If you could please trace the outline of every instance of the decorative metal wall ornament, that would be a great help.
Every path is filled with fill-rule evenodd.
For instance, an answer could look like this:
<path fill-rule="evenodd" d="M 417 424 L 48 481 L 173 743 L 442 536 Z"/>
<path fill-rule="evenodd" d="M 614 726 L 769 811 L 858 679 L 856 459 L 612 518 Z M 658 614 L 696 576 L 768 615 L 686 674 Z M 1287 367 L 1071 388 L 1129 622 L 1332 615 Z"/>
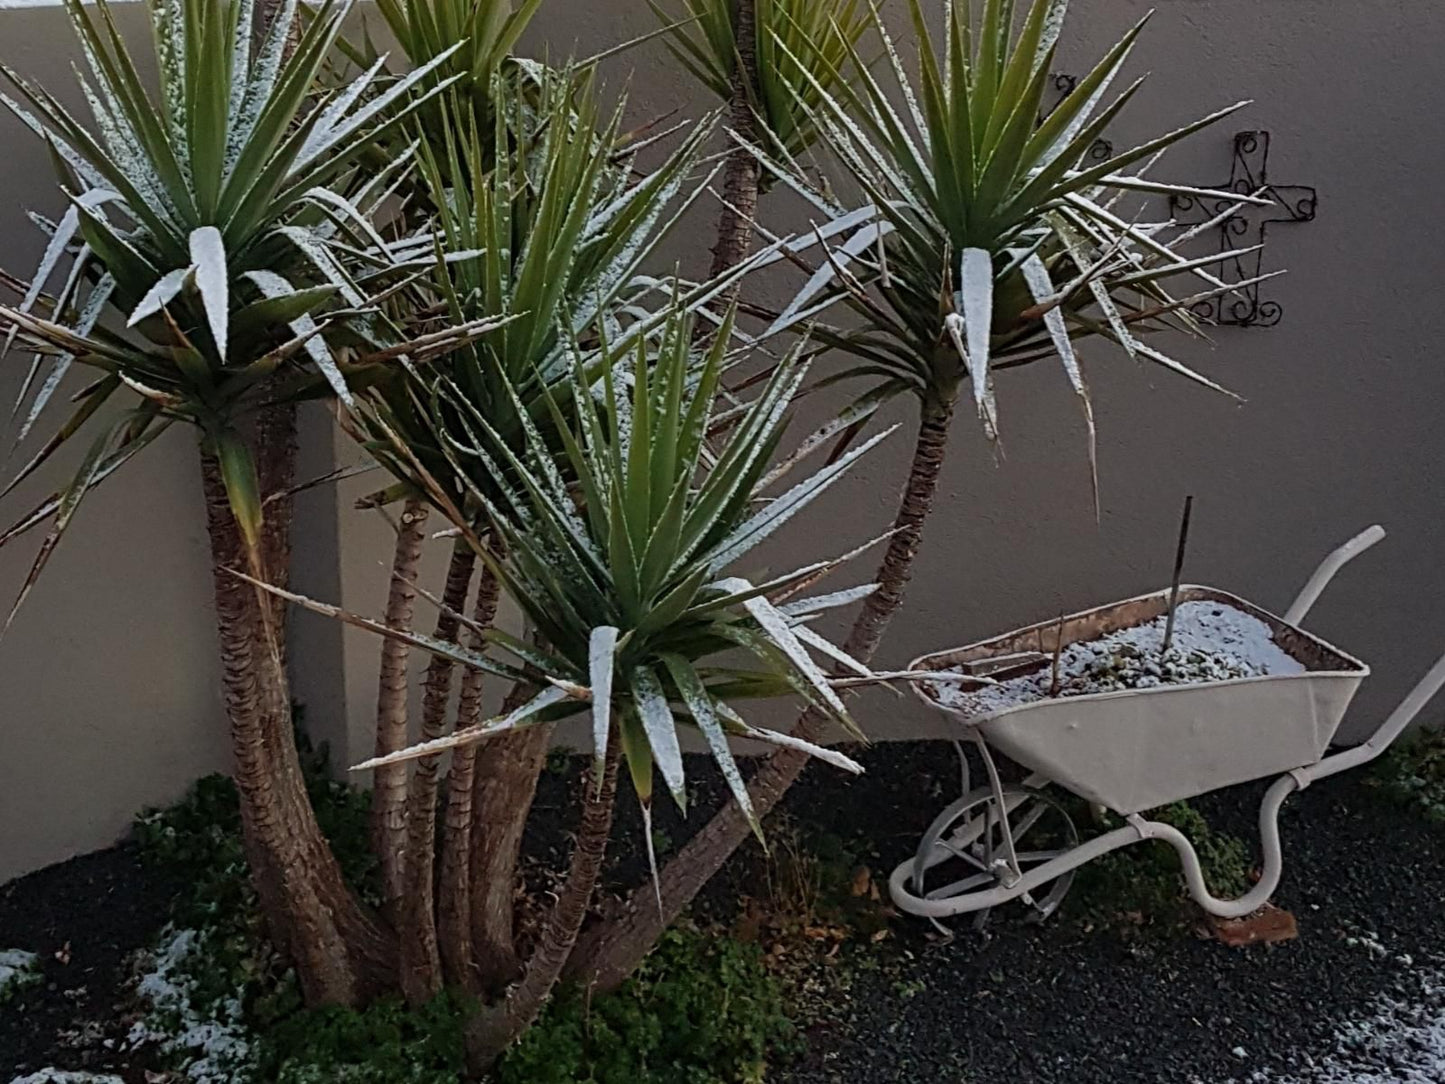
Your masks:
<path fill-rule="evenodd" d="M 1263 130 L 1242 131 L 1235 135 L 1232 172 L 1228 183 L 1203 186 L 1208 188 L 1271 199 L 1272 207 L 1241 206 L 1217 226 L 1221 252 L 1265 244 L 1271 224 L 1311 222 L 1317 217 L 1318 191 L 1312 186 L 1274 184 L 1268 174 L 1271 133 Z M 1193 311 L 1198 318 L 1219 325 L 1246 327 L 1273 327 L 1281 321 L 1284 307 L 1276 300 L 1262 298 L 1260 284 L 1256 283 L 1234 294 L 1198 304 Z M 1176 220 L 1203 223 L 1223 215 L 1230 208 L 1226 200 L 1202 200 L 1186 196 L 1170 197 L 1170 213 Z M 1225 260 L 1219 273 L 1223 280 L 1244 282 L 1262 274 L 1264 249 L 1245 256 Z"/>
<path fill-rule="evenodd" d="M 1053 92 L 1045 102 L 1040 118 L 1041 122 L 1054 112 L 1063 101 L 1077 88 L 1079 77 L 1068 73 L 1051 73 L 1051 83 Z M 1114 144 L 1108 140 L 1100 138 L 1093 143 L 1084 160 L 1097 163 L 1108 161 L 1114 154 Z"/>

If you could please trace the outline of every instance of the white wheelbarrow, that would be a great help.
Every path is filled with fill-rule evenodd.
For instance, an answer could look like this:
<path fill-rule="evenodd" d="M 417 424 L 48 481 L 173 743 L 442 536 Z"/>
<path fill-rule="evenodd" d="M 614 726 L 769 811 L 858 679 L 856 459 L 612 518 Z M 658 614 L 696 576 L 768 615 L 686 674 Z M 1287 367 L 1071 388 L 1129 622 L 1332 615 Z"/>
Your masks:
<path fill-rule="evenodd" d="M 1190 894 L 1205 911 L 1225 919 L 1250 915 L 1270 899 L 1283 867 L 1277 814 L 1288 795 L 1323 778 L 1369 762 L 1382 753 L 1445 683 L 1444 656 L 1365 743 L 1329 756 L 1329 746 L 1358 687 L 1370 672 L 1367 666 L 1298 627 L 1336 572 L 1386 535 L 1377 525 L 1329 556 L 1281 619 L 1235 596 L 1206 587 L 1182 587 L 1179 601 L 1217 603 L 1261 621 L 1298 672 L 1096 693 L 990 707 L 946 688 L 987 690 L 997 679 L 1046 670 L 1059 650 L 1156 620 L 1168 611 L 1168 591 L 1113 604 L 914 661 L 909 671 L 939 672 L 939 680 L 915 680 L 914 689 L 928 704 L 961 721 L 989 776 L 987 785 L 970 791 L 963 754 L 964 795 L 935 818 L 912 858 L 898 865 L 890 879 L 891 900 L 904 912 L 938 920 L 1022 899 L 1042 918 L 1058 908 L 1078 866 L 1141 840 L 1165 840 L 1179 852 Z M 1209 893 L 1195 848 L 1177 828 L 1141 817 L 1142 811 L 1271 775 L 1280 776 L 1263 798 L 1259 819 L 1264 859 L 1261 880 L 1239 900 L 1219 900 Z M 1043 789 L 1051 783 L 1124 817 L 1125 826 L 1082 842 L 1067 811 Z M 995 749 L 1031 773 L 1021 786 L 1002 783 L 993 755 Z"/>

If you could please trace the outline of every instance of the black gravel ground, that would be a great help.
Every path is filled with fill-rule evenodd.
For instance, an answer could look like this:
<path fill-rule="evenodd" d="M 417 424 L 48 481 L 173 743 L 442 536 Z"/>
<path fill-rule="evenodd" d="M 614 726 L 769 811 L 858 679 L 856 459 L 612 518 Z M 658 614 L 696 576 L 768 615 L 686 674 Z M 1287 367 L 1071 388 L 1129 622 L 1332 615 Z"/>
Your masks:
<path fill-rule="evenodd" d="M 1417 972 L 1445 959 L 1445 834 L 1390 805 L 1357 774 L 1320 784 L 1289 802 L 1283 821 L 1287 870 L 1276 900 L 1297 915 L 1301 937 L 1283 945 L 1237 950 L 1187 934 L 1089 928 L 1068 912 L 1039 927 L 1001 909 L 983 939 L 964 925 L 952 943 L 939 943 L 926 923 L 898 917 L 880 944 L 851 943 L 826 968 L 829 1011 L 807 1029 L 808 1052 L 797 1064 L 773 1066 L 768 1079 L 796 1084 L 1027 1084 L 1223 1084 L 1327 1048 L 1341 1023 L 1363 1016 L 1378 996 L 1417 997 Z M 0 889 L 0 946 L 38 951 L 45 962 L 45 982 L 0 1011 L 0 1079 L 50 1063 L 76 1068 L 104 1064 L 102 1037 L 124 1033 L 124 958 L 155 938 L 175 890 L 122 846 L 38 872 Z M 785 813 L 802 838 L 826 832 L 883 879 L 958 785 L 951 746 L 884 745 L 862 755 L 869 772 L 858 780 L 816 765 L 784 803 Z M 558 859 L 565 852 L 573 769 L 545 775 L 530 841 Z M 698 907 L 717 918 L 732 917 L 740 896 L 765 897 L 758 849 L 750 845 L 717 877 Z M 665 852 L 723 799 L 713 769 L 694 763 L 695 808 L 685 825 L 659 802 L 656 838 Z M 1260 787 L 1247 786 L 1197 803 L 1214 825 L 1252 840 Z M 625 806 L 619 819 L 619 853 L 607 876 L 614 890 L 645 875 L 637 813 Z"/>
<path fill-rule="evenodd" d="M 1283 1069 L 1327 1050 L 1342 1023 L 1365 1016 L 1377 997 L 1419 998 L 1418 968 L 1445 965 L 1445 833 L 1390 805 L 1358 773 L 1320 783 L 1287 803 L 1284 815 L 1285 877 L 1275 901 L 1298 916 L 1299 940 L 1237 950 L 1197 937 L 1090 931 L 1067 910 L 1040 927 L 998 910 L 984 939 L 965 926 L 950 945 L 926 937 L 927 923 L 902 918 L 893 923 L 898 939 L 878 947 L 879 967 L 858 972 L 842 1012 L 812 1033 L 805 1063 L 777 1077 L 793 1084 L 915 1082 L 958 1084 L 1223 1084 L 1262 1069 Z M 845 780 L 818 773 L 786 801 L 797 820 L 876 842 L 882 875 L 906 855 L 940 800 L 909 802 L 936 779 L 954 785 L 951 747 L 924 745 L 881 748 L 865 757 L 870 772 L 863 779 Z M 1214 825 L 1254 842 L 1260 785 L 1216 794 L 1196 804 Z"/>
<path fill-rule="evenodd" d="M 129 1028 L 124 1011 L 129 977 L 128 958 L 138 948 L 149 946 L 164 925 L 179 886 L 142 864 L 133 846 L 122 845 L 40 870 L 0 887 L 0 948 L 18 948 L 37 953 L 42 967 L 42 983 L 24 989 L 0 1009 L 0 1084 L 17 1075 L 51 1066 L 79 1069 L 102 1067 L 129 1080 L 143 1081 L 145 1068 L 109 1054 L 107 1040 L 114 1044 Z"/>

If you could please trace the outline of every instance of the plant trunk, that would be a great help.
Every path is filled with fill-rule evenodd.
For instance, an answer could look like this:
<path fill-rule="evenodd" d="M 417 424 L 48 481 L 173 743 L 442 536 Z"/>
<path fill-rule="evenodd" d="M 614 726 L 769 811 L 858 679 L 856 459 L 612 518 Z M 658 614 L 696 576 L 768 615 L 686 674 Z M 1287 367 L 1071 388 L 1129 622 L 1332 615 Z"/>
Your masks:
<path fill-rule="evenodd" d="M 371 839 L 380 867 L 384 913 L 396 924 L 405 890 L 406 812 L 409 766 L 403 763 L 380 766 L 374 772 L 371 809 Z M 418 497 L 408 498 L 399 519 L 384 621 L 389 628 L 411 630 L 416 594 L 416 583 L 424 545 L 427 508 Z M 408 740 L 409 645 L 387 637 L 382 641 L 378 687 L 375 755 L 379 757 L 404 749 Z"/>
<path fill-rule="evenodd" d="M 466 1035 L 469 1065 L 474 1073 L 484 1072 L 535 1020 L 551 993 L 574 946 L 602 868 L 613 817 L 621 742 L 614 736 L 607 755 L 601 787 L 594 791 L 595 778 L 590 771 L 583 779 L 584 807 L 567 877 L 544 926 L 522 978 L 503 1003 L 483 1012 L 469 1024 Z"/>
<path fill-rule="evenodd" d="M 471 744 L 454 750 L 447 777 L 437 906 L 439 947 L 444 978 L 448 984 L 476 993 L 480 987 L 474 964 L 472 933 L 472 906 L 470 868 L 474 784 L 477 746 Z M 490 569 L 483 567 L 473 610 L 475 628 L 469 629 L 465 640 L 470 649 L 480 652 L 486 645 L 479 630 L 490 627 L 495 620 L 500 584 Z M 484 676 L 481 670 L 466 668 L 461 677 L 455 728 L 459 730 L 478 724 L 481 717 Z"/>
<path fill-rule="evenodd" d="M 598 924 L 582 939 L 567 966 L 567 975 L 602 993 L 616 988 L 637 967 L 666 928 L 749 835 L 750 828 L 735 803 L 728 802 L 662 869 L 659 884 L 663 905 L 660 913 L 651 883 L 635 889 L 617 912 Z M 910 472 L 894 525 L 895 531 L 875 579 L 880 588 L 867 598 L 844 647 L 848 654 L 866 664 L 873 656 L 891 619 L 900 606 L 920 544 L 923 525 L 932 507 L 944 459 L 953 406 L 952 396 L 926 403 Z M 750 781 L 749 792 L 758 817 L 765 817 L 801 773 L 809 758 L 796 750 L 783 749 L 768 756 Z M 814 711 L 806 711 L 793 732 L 804 740 L 818 741 L 825 735 L 825 720 Z"/>
<path fill-rule="evenodd" d="M 294 741 L 287 678 L 267 640 L 258 593 L 228 570 L 247 567 L 246 546 L 231 511 L 217 461 L 209 453 L 202 453 L 202 477 L 212 555 L 214 588 L 226 708 L 230 726 L 246 853 L 264 917 L 272 937 L 296 968 L 307 1003 L 357 1005 L 387 985 L 394 976 L 395 946 L 354 898 L 316 821 L 307 794 Z M 263 555 L 286 553 L 287 523 L 280 517 L 262 540 Z"/>
<path fill-rule="evenodd" d="M 710 277 L 717 277 L 740 265 L 751 252 L 754 220 L 758 202 L 761 174 L 761 167 L 751 152 L 734 144 L 729 150 L 724 176 L 723 196 L 724 204 L 718 222 Z M 734 0 L 733 26 L 737 55 L 732 76 L 729 125 L 734 132 L 756 146 L 758 140 L 757 123 L 753 102 L 757 100 L 755 0 Z M 738 296 L 741 284 L 740 279 L 719 299 L 723 308 Z"/>
<path fill-rule="evenodd" d="M 412 1005 L 427 1001 L 441 990 L 442 980 L 434 903 L 434 887 L 439 756 L 429 756 L 417 760 L 407 799 L 406 887 L 401 928 L 401 988 Z M 437 639 L 456 642 L 460 624 L 455 615 L 465 610 L 477 556 L 463 540 L 458 542 L 453 551 L 441 600 L 446 609 L 439 614 L 434 635 Z M 437 739 L 445 733 L 454 664 L 441 656 L 432 656 L 425 675 L 420 742 Z"/>
<path fill-rule="evenodd" d="M 474 748 L 479 756 L 473 803 L 471 869 L 472 942 L 477 966 L 485 991 L 497 993 L 516 978 L 519 966 L 514 940 L 514 913 L 518 863 L 523 834 L 554 729 L 551 724 L 539 724 L 511 733 L 503 733 Z M 520 684 L 508 698 L 508 707 L 518 707 L 534 690 Z"/>

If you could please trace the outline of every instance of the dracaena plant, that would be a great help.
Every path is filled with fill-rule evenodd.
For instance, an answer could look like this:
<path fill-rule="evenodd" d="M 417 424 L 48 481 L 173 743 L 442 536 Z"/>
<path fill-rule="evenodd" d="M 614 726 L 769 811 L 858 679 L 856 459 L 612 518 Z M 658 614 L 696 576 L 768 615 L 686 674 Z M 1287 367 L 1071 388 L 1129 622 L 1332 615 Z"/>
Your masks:
<path fill-rule="evenodd" d="M 426 65 L 438 57 L 446 56 L 436 78 L 455 77 L 458 92 L 479 101 L 493 101 L 494 79 L 511 56 L 513 48 L 540 7 L 541 0 L 419 0 L 378 0 L 377 8 L 396 43 L 415 69 Z"/>
<path fill-rule="evenodd" d="M 474 641 L 464 647 L 279 591 L 284 598 L 518 686 L 525 694 L 497 716 L 357 766 L 366 770 L 480 748 L 486 760 L 498 756 L 494 743 L 579 714 L 590 718 L 596 762 L 569 873 L 519 980 L 480 1018 L 478 1044 L 482 1055 L 494 1055 L 529 1022 L 559 974 L 581 926 L 610 822 L 616 761 L 624 759 L 645 818 L 650 818 L 656 775 L 680 806 L 688 801 L 679 730 L 690 727 L 702 735 L 748 824 L 758 823 L 728 740 L 740 736 L 777 744 L 855 771 L 858 766 L 835 751 L 748 723 L 745 700 L 794 695 L 855 735 L 857 731 L 838 692 L 812 653 L 853 670 L 852 680 L 871 680 L 870 673 L 808 627 L 813 616 L 865 596 L 872 586 L 795 597 L 852 554 L 754 581 L 740 576 L 736 567 L 844 474 L 883 434 L 780 493 L 773 488 L 787 465 L 772 462 L 804 373 L 795 355 L 785 358 L 721 443 L 711 437 L 727 350 L 727 327 L 700 358 L 690 320 L 674 305 L 659 336 L 617 347 L 604 331 L 590 352 L 574 347 L 570 400 L 544 389 L 536 421 L 511 390 L 520 433 L 505 436 L 454 381 L 438 376 L 428 401 L 447 456 L 482 514 L 456 516 L 454 524 L 528 622 L 529 636 L 473 623 Z M 448 495 L 433 490 L 433 502 L 446 509 Z"/>
<path fill-rule="evenodd" d="M 738 804 L 755 827 L 748 795 L 726 740 L 729 734 L 796 746 L 795 740 L 746 723 L 734 705 L 744 699 L 796 694 L 857 736 L 858 730 L 811 650 L 866 676 L 868 671 L 807 627 L 806 619 L 869 594 L 872 585 L 776 604 L 771 600 L 821 578 L 852 553 L 754 583 L 736 574 L 735 566 L 838 480 L 887 433 L 877 435 L 778 495 L 767 492 L 781 475 L 773 460 L 805 372 L 795 351 L 775 368 L 762 391 L 742 412 L 719 447 L 710 442 L 728 337 L 715 336 L 704 357 L 694 355 L 692 321 L 674 307 L 655 347 L 646 338 L 618 349 L 604 336 L 591 356 L 573 346 L 570 402 L 543 390 L 538 420 L 514 397 L 519 434 L 505 436 L 455 382 L 438 377 L 430 400 L 447 455 L 483 515 L 456 522 L 536 632 L 530 642 L 499 629 L 486 629 L 485 640 L 499 652 L 480 654 L 344 614 L 347 619 L 504 678 L 541 686 L 524 704 L 505 715 L 358 767 L 434 754 L 547 719 L 590 712 L 597 761 L 618 736 L 644 809 L 651 803 L 654 769 L 679 805 L 687 805 L 677 726 L 698 728 L 718 763 Z M 505 558 L 483 543 L 473 531 L 493 531 L 505 545 Z M 847 765 L 839 755 L 803 742 L 808 752 Z"/>
<path fill-rule="evenodd" d="M 1120 201 L 1132 196 L 1205 194 L 1194 188 L 1154 181 L 1145 174 L 1171 145 L 1243 108 L 1237 104 L 1097 162 L 1088 153 L 1143 85 L 1141 78 L 1109 98 L 1147 19 L 1136 25 L 1050 113 L 1043 109 L 1068 0 L 1033 0 L 1017 29 L 1012 0 L 988 0 L 976 20 L 968 2 L 947 5 L 942 47 L 932 41 L 918 0 L 908 0 L 920 46 L 918 78 L 910 78 L 882 20 L 874 13 L 894 87 L 887 87 L 865 70 L 856 85 L 815 86 L 815 100 L 801 104 L 862 194 L 864 203 L 848 208 L 774 159 L 766 167 L 807 199 L 822 222 L 850 232 L 842 243 L 825 243 L 821 264 L 773 324 L 780 331 L 840 299 L 862 318 L 856 330 L 823 329 L 824 340 L 858 359 L 853 373 L 881 380 L 884 392 L 911 392 L 928 404 L 950 402 L 965 382 L 989 436 L 998 435 L 992 372 L 1053 355 L 1083 403 L 1092 439 L 1092 410 L 1074 342 L 1094 336 L 1218 391 L 1219 386 L 1141 340 L 1144 333 L 1168 327 L 1192 328 L 1191 306 L 1240 285 L 1223 283 L 1208 267 L 1235 254 L 1192 260 L 1178 249 L 1200 229 L 1170 231 L 1168 223 L 1142 223 Z M 1210 193 L 1231 205 L 1262 201 L 1244 193 Z M 1191 285 L 1187 296 L 1174 297 L 1166 287 L 1171 279 Z"/>
<path fill-rule="evenodd" d="M 753 77 L 741 81 L 760 134 L 773 149 L 793 159 L 809 148 L 818 135 L 809 112 L 822 94 L 851 79 L 852 51 L 871 24 L 868 3 L 861 0 L 741 0 L 751 6 L 753 44 L 755 51 Z M 648 0 L 657 17 L 669 27 L 668 45 L 675 58 L 720 100 L 729 101 L 738 85 L 739 45 L 736 20 L 738 0 L 683 0 L 676 10 L 657 0 Z"/>
<path fill-rule="evenodd" d="M 66 2 L 87 65 L 79 77 L 91 112 L 87 125 L 49 93 L 2 69 L 23 102 L 5 96 L 4 103 L 50 145 L 70 207 L 51 228 L 47 251 L 20 304 L 0 311 L 11 346 L 18 332 L 39 348 L 21 397 L 30 427 L 76 360 L 102 374 L 82 395 L 75 414 L 20 473 L 29 474 L 107 400 L 126 387 L 143 399 L 123 428 L 101 435 L 72 486 L 56 502 L 56 538 L 85 490 L 174 421 L 194 423 L 219 464 L 237 521 L 252 547 L 260 534 L 262 513 L 252 459 L 233 422 L 274 390 L 276 376 L 294 361 L 312 366 L 344 400 L 350 397 L 332 343 L 364 299 L 333 240 L 376 235 L 368 216 L 403 163 L 394 163 L 359 183 L 353 175 L 357 155 L 417 105 L 408 92 L 424 69 L 382 89 L 370 72 L 346 86 L 318 95 L 315 79 L 351 5 L 326 3 L 291 48 L 287 43 L 296 0 L 290 0 L 253 50 L 253 0 L 149 0 L 159 94 L 145 84 L 104 0 L 88 11 L 78 0 Z M 100 319 L 116 311 L 130 333 L 112 332 Z M 56 294 L 44 293 L 53 277 L 61 283 Z M 345 199 L 332 186 L 356 189 Z"/>
<path fill-rule="evenodd" d="M 908 0 L 918 47 L 917 77 L 911 75 L 874 6 L 869 9 L 886 63 L 877 77 L 850 41 L 846 53 L 857 80 L 803 76 L 809 89 L 794 99 L 863 198 L 848 206 L 760 140 L 752 144 L 766 171 L 808 202 L 816 227 L 768 258 L 793 258 L 811 274 L 768 331 L 813 325 L 811 335 L 845 358 L 826 379 L 865 378 L 873 386 L 845 410 L 841 428 L 849 436 L 889 397 L 911 393 L 920 404 L 920 423 L 912 463 L 874 592 L 866 598 L 843 648 L 851 657 L 869 663 L 903 598 L 941 474 L 956 400 L 965 386 L 990 436 L 998 434 L 994 371 L 1053 357 L 1082 403 L 1093 461 L 1093 414 L 1076 343 L 1093 338 L 1217 389 L 1211 382 L 1142 340 L 1146 331 L 1193 328 L 1192 305 L 1232 289 L 1208 270 L 1222 256 L 1191 260 L 1179 247 L 1203 228 L 1174 232 L 1167 223 L 1141 222 L 1132 200 L 1197 190 L 1155 182 L 1144 175 L 1167 147 L 1234 112 L 1234 106 L 1096 163 L 1089 150 L 1140 89 L 1138 81 L 1110 97 L 1143 27 L 1134 27 L 1049 115 L 1041 116 L 1068 0 L 990 0 L 945 3 L 943 41 L 935 44 L 918 0 Z M 634 905 L 625 919 L 582 947 L 569 969 L 608 988 L 626 977 L 666 922 L 686 906 L 748 832 L 748 825 L 726 808 L 661 873 L 666 914 Z M 770 804 L 797 778 L 804 761 L 783 751 L 761 770 L 755 793 Z M 848 325 L 814 324 L 839 302 L 852 311 Z M 816 41 L 801 53 L 780 34 L 774 42 L 783 55 L 818 56 Z M 794 733 L 816 737 L 823 720 L 806 712 Z M 1251 196 L 1217 192 L 1232 207 Z M 1176 297 L 1171 279 L 1192 284 Z M 809 264 L 802 253 L 823 253 Z"/>
<path fill-rule="evenodd" d="M 649 0 L 668 36 L 669 47 L 680 63 L 729 106 L 729 143 L 711 271 L 714 278 L 745 262 L 753 246 L 758 199 L 770 181 L 746 147 L 757 144 L 791 163 L 813 143 L 818 133 L 807 106 L 817 100 L 818 90 L 848 83 L 853 46 L 870 23 L 858 0 L 682 0 L 680 9 Z M 739 296 L 740 282 L 727 291 L 729 301 Z"/>
<path fill-rule="evenodd" d="M 428 69 L 431 74 L 414 85 L 413 94 L 424 97 L 439 84 L 449 84 L 446 101 L 454 112 L 473 113 L 484 127 L 490 127 L 496 107 L 531 94 L 545 66 L 515 57 L 512 51 L 539 8 L 542 0 L 379 0 L 377 7 L 387 31 L 406 63 L 404 70 Z M 364 22 L 361 41 L 340 43 L 341 52 L 362 68 L 379 74 L 390 69 L 389 55 L 379 51 Z M 440 144 L 447 119 L 441 98 L 423 102 L 417 114 L 423 140 Z M 384 149 L 372 155 L 379 160 L 396 150 Z"/>
<path fill-rule="evenodd" d="M 250 0 L 148 0 L 158 93 L 142 78 L 106 3 L 66 3 L 85 62 L 80 77 L 91 117 L 82 122 L 50 94 L 5 71 L 19 98 L 4 103 L 49 144 L 70 207 L 52 229 L 43 263 L 17 306 L 0 310 L 0 327 L 35 348 L 36 360 L 22 400 L 32 421 L 76 362 L 99 373 L 79 394 L 79 407 L 20 473 L 33 471 L 114 396 L 138 393 L 141 402 L 95 440 L 73 482 L 7 534 L 54 520 L 20 596 L 29 590 L 86 492 L 178 420 L 199 430 L 226 697 L 249 854 L 267 924 L 291 953 L 308 1000 L 355 1004 L 394 978 L 394 945 L 351 894 L 311 812 L 292 739 L 289 696 L 271 609 L 229 571 L 248 566 L 284 577 L 285 517 L 263 515 L 267 497 L 286 497 L 284 487 L 262 494 L 251 429 L 265 429 L 277 398 L 319 389 L 351 402 L 342 365 L 403 355 L 418 364 L 449 338 L 446 331 L 419 344 L 400 343 L 373 304 L 396 270 L 373 218 L 409 165 L 405 158 L 361 170 L 357 158 L 443 86 L 426 67 L 387 83 L 372 72 L 327 91 L 316 80 L 351 4 L 325 3 L 301 34 L 292 36 L 296 0 L 279 4 L 266 26 L 254 27 L 261 6 Z"/>
<path fill-rule="evenodd" d="M 494 322 L 497 330 L 425 368 L 399 365 L 377 382 L 347 426 L 400 482 L 372 500 L 404 499 L 387 608 L 390 623 L 407 624 L 428 502 L 472 523 L 482 512 L 470 488 L 491 492 L 494 483 L 475 459 L 456 464 L 448 446 L 462 401 L 508 439 L 522 439 L 521 414 L 545 415 L 541 396 L 568 401 L 572 371 L 565 346 L 596 323 L 623 336 L 654 336 L 661 318 L 642 309 L 654 287 L 638 273 L 706 183 L 692 173 L 712 122 L 704 121 L 649 170 L 638 169 L 636 145 L 621 134 L 622 106 L 603 111 L 591 67 L 536 68 L 526 97 L 508 94 L 508 73 L 494 71 L 488 98 L 499 106 L 484 117 L 470 98 L 449 95 L 420 132 L 418 206 L 434 209 L 424 242 L 444 253 L 423 288 L 428 300 L 417 308 L 416 333 L 425 337 L 431 328 Z M 468 879 L 477 928 L 470 935 L 489 975 L 512 959 L 513 869 L 537 774 L 527 766 L 546 752 L 546 733 L 535 732 L 493 741 L 497 756 L 477 759 L 473 784 L 470 749 L 455 759 L 446 781 L 447 805 L 470 803 L 491 818 L 471 847 L 444 840 L 440 893 L 458 895 Z M 385 895 L 422 934 L 403 943 L 429 943 L 430 909 L 417 902 L 431 880 L 432 831 L 406 841 L 407 821 L 430 802 L 436 776 L 430 760 L 417 773 L 385 765 L 373 777 L 373 834 L 379 841 Z M 395 751 L 407 742 L 406 645 L 383 643 L 376 745 L 378 755 Z M 450 610 L 463 610 L 476 556 L 463 544 L 452 553 L 445 599 Z M 444 732 L 447 698 L 436 694 L 423 700 L 420 734 L 426 739 Z M 477 675 L 463 676 L 459 726 L 475 721 Z M 455 931 L 441 930 L 440 953 L 459 958 L 474 955 Z M 440 656 L 428 664 L 428 688 L 443 688 L 451 666 Z M 439 639 L 456 639 L 462 630 L 444 609 L 435 625 Z M 495 597 L 495 581 L 484 568 L 478 597 Z M 441 960 L 428 958 L 407 973 L 435 973 Z M 705 286 L 691 293 L 692 303 L 701 304 L 711 292 Z M 459 394 L 436 399 L 440 379 Z"/>
<path fill-rule="evenodd" d="M 423 472 L 444 482 L 453 476 L 419 388 L 431 388 L 438 372 L 444 373 L 502 434 L 519 436 L 518 401 L 537 411 L 540 395 L 573 379 L 566 345 L 596 324 L 626 336 L 651 334 L 663 317 L 644 308 L 656 282 L 640 274 L 667 234 L 705 187 L 692 173 L 711 128 L 710 119 L 699 124 L 651 170 L 636 172 L 635 148 L 627 148 L 621 129 L 623 105 L 603 114 L 592 69 L 538 69 L 536 102 L 513 102 L 495 112 L 488 125 L 461 104 L 446 104 L 436 140 L 419 142 L 418 159 L 427 202 L 436 209 L 431 234 L 447 256 L 436 264 L 429 288 L 436 301 L 423 314 L 443 327 L 494 321 L 498 329 L 454 352 L 424 373 L 402 366 L 370 397 L 357 422 L 364 443 L 397 475 L 420 489 Z M 682 300 L 695 308 L 718 291 L 716 283 L 695 288 Z M 452 481 L 448 498 L 460 507 L 466 496 Z M 402 455 L 391 434 L 404 436 Z"/>

